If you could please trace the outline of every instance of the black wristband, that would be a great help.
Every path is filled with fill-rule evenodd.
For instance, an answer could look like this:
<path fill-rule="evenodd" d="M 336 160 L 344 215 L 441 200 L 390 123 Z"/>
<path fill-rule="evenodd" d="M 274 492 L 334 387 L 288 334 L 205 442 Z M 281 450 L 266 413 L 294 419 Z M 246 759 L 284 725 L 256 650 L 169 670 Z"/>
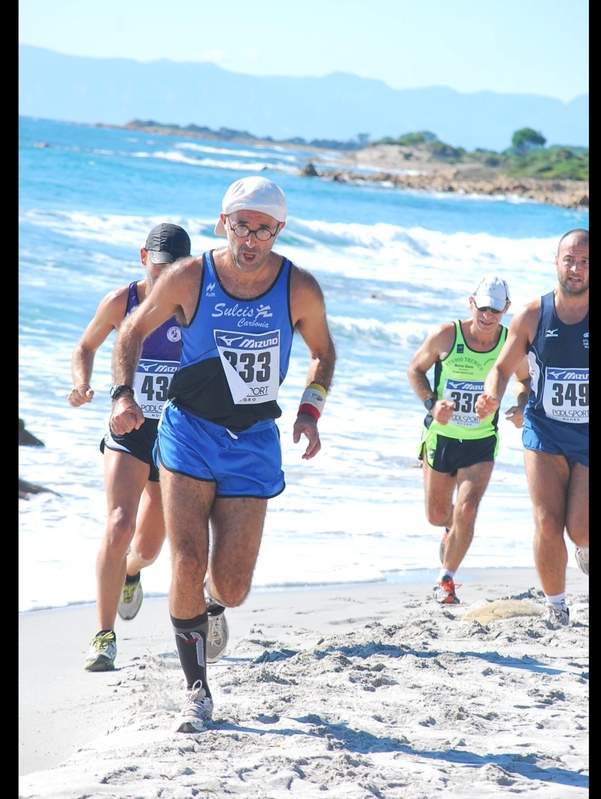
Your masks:
<path fill-rule="evenodd" d="M 134 390 L 131 386 L 127 385 L 114 385 L 110 390 L 110 397 L 114 402 L 120 396 L 125 393 L 129 393 L 133 398 L 134 394 Z"/>

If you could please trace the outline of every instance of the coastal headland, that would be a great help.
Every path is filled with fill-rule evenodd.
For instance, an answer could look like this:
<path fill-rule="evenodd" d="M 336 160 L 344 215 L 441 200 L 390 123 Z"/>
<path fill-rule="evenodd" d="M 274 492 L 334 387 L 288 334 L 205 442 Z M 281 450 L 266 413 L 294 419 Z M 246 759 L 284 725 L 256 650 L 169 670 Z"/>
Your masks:
<path fill-rule="evenodd" d="M 332 166 L 333 147 L 302 143 L 298 141 L 276 142 L 270 139 L 259 139 L 244 132 L 226 130 L 216 131 L 190 126 L 186 128 L 136 120 L 121 127 L 132 130 L 202 139 L 219 138 L 232 142 L 294 147 L 307 153 L 307 164 L 298 171 L 301 176 L 358 184 L 369 182 L 405 189 L 455 193 L 480 194 L 494 196 L 518 197 L 549 205 L 589 211 L 589 181 L 511 176 L 498 166 L 488 166 L 476 161 L 450 163 L 448 159 L 436 157 L 427 147 L 383 143 L 366 145 L 352 149 L 335 149 L 336 163 Z"/>

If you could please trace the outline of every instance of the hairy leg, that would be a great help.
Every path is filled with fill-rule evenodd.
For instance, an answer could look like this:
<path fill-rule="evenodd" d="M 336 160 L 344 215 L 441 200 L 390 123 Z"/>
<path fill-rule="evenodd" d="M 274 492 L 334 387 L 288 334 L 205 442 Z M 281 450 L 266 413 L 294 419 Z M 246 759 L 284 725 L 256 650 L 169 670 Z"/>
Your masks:
<path fill-rule="evenodd" d="M 568 558 L 564 535 L 570 478 L 570 470 L 566 459 L 561 456 L 524 449 L 524 460 L 530 495 L 532 500 L 535 529 L 533 547 L 535 564 L 545 595 L 552 596 L 565 592 L 565 576 Z"/>
<path fill-rule="evenodd" d="M 260 547 L 267 505 L 267 500 L 253 498 L 216 498 L 211 516 L 211 560 L 210 564 L 211 594 L 218 602 L 227 607 L 235 607 L 242 603 L 250 590 L 254 570 Z"/>
<path fill-rule="evenodd" d="M 172 617 L 179 619 L 192 619 L 205 613 L 204 583 L 208 562 L 209 540 L 209 519 L 215 497 L 215 482 L 196 480 L 168 470 L 160 466 L 160 479 L 166 534 L 169 542 L 172 567 L 172 576 L 169 597 L 169 611 Z"/>
<path fill-rule="evenodd" d="M 475 523 L 480 503 L 489 483 L 494 466 L 494 462 L 490 461 L 476 464 L 472 466 L 458 470 L 457 477 L 457 493 L 452 522 L 444 553 L 443 568 L 453 572 L 457 571 L 467 552 L 473 539 Z"/>
<path fill-rule="evenodd" d="M 104 535 L 96 560 L 97 602 L 97 610 L 99 629 L 113 629 L 125 577 L 126 567 L 126 553 L 134 535 L 137 513 L 141 495 L 148 480 L 149 472 L 148 465 L 129 454 L 112 450 L 107 447 L 104 452 L 104 474 L 108 516 Z"/>
<path fill-rule="evenodd" d="M 142 569 L 152 564 L 160 553 L 165 537 L 165 531 L 160 486 L 159 482 L 147 482 L 140 501 L 134 537 L 131 543 L 130 552 L 127 558 L 127 574 L 131 576 L 135 575 Z"/>

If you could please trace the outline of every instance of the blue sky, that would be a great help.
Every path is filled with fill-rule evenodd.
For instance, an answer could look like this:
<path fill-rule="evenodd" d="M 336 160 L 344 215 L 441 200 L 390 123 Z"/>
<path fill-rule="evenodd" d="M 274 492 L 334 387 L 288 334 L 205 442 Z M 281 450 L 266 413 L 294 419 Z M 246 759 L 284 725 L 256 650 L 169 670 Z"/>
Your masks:
<path fill-rule="evenodd" d="M 229 71 L 255 75 L 322 76 L 337 71 L 381 80 L 397 90 L 445 85 L 465 94 L 485 90 L 502 93 L 539 94 L 567 101 L 589 92 L 589 0 L 301 0 L 297 3 L 269 0 L 209 2 L 205 0 L 102 0 L 19 0 L 19 42 L 73 55 L 127 58 L 144 62 L 165 59 L 181 62 L 210 61 Z"/>

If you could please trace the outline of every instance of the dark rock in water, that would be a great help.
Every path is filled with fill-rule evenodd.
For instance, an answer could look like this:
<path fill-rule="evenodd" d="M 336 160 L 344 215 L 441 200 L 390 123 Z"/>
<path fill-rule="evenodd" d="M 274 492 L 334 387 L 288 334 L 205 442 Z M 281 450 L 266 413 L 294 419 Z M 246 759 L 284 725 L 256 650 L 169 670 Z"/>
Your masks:
<path fill-rule="evenodd" d="M 45 446 L 45 444 L 40 440 L 26 430 L 24 421 L 19 418 L 19 445 L 32 446 Z"/>
<path fill-rule="evenodd" d="M 61 496 L 53 491 L 44 487 L 29 482 L 19 478 L 19 499 L 29 499 L 30 494 L 49 493 L 53 494 L 56 496 Z"/>

